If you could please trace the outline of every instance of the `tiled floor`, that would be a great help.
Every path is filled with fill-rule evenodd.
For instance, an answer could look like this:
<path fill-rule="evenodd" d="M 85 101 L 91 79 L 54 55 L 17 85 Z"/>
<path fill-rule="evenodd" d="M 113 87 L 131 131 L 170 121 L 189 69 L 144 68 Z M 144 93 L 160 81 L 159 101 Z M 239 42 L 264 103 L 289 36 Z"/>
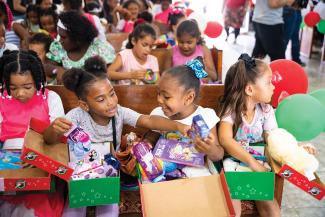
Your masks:
<path fill-rule="evenodd" d="M 285 182 L 283 197 L 282 208 L 281 212 L 283 217 L 325 217 L 325 199 L 318 201 L 299 189 L 287 182 Z M 219 49 L 223 49 L 223 80 L 224 80 L 227 70 L 237 59 L 241 53 L 246 52 L 251 55 L 254 44 L 254 36 L 252 32 L 244 35 L 239 36 L 237 44 L 233 44 L 233 37 L 229 38 L 228 42 L 224 42 L 224 35 L 214 40 L 208 39 L 207 42 L 208 46 L 214 45 Z M 325 66 L 321 67 L 320 64 L 321 52 L 316 52 L 311 59 L 302 59 L 308 64 L 305 68 L 308 75 L 309 83 L 309 92 L 321 88 L 325 88 Z M 312 141 L 318 150 L 317 157 L 320 163 L 319 169 L 317 173 L 322 181 L 325 182 L 325 133 L 323 133 Z M 289 52 L 287 51 L 287 56 L 289 56 Z M 315 48 L 316 51 L 320 49 Z M 266 61 L 270 61 L 267 58 Z"/>

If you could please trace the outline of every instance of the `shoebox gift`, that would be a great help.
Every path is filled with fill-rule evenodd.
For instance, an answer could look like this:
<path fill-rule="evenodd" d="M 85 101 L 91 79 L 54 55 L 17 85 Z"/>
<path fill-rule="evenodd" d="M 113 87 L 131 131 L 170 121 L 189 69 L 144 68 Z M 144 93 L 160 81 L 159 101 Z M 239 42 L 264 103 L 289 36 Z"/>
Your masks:
<path fill-rule="evenodd" d="M 95 162 L 91 162 L 95 156 L 99 156 L 92 150 L 87 151 L 85 156 L 88 160 L 88 163 L 83 159 L 73 164 L 69 164 L 69 149 L 67 143 L 59 143 L 51 145 L 46 145 L 42 135 L 30 129 L 27 133 L 23 150 L 22 160 L 28 163 L 36 166 L 47 172 L 67 181 L 69 188 L 69 204 L 71 208 L 111 204 L 119 202 L 120 192 L 120 180 L 119 173 L 112 174 L 111 168 L 104 167 L 104 165 L 99 160 Z M 83 135 L 78 132 L 75 136 L 79 135 L 81 139 Z M 112 177 L 106 177 L 106 175 L 112 175 Z"/>

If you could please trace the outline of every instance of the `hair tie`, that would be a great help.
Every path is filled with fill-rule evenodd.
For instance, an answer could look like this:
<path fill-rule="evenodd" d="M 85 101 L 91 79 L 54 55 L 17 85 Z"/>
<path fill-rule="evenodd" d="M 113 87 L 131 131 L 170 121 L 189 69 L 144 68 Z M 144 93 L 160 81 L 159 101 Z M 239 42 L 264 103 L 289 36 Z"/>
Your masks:
<path fill-rule="evenodd" d="M 184 11 L 179 8 L 173 8 L 171 12 L 169 13 L 172 15 L 176 15 L 184 13 L 182 12 Z"/>
<path fill-rule="evenodd" d="M 66 31 L 67 31 L 67 27 L 63 24 L 61 20 L 59 19 L 57 23 L 57 27 L 58 27 Z"/>
<path fill-rule="evenodd" d="M 194 59 L 189 61 L 184 65 L 186 66 L 192 70 L 193 72 L 194 70 L 195 76 L 199 79 L 200 79 L 204 78 L 208 76 L 208 73 L 204 70 L 203 65 L 198 59 Z"/>
<path fill-rule="evenodd" d="M 256 63 L 254 58 L 250 57 L 247 53 L 243 53 L 243 55 L 242 53 L 238 59 L 239 60 L 243 60 L 245 64 L 246 69 L 251 69 L 255 67 L 256 67 Z"/>

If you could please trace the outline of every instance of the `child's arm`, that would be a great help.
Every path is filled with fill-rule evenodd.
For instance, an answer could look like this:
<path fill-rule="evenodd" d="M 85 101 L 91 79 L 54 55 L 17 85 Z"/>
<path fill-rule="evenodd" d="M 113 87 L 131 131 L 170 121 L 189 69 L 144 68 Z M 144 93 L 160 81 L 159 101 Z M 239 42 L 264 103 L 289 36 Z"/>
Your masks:
<path fill-rule="evenodd" d="M 174 121 L 170 120 L 166 118 L 154 115 L 141 115 L 137 121 L 136 126 L 136 127 L 140 127 L 147 128 L 152 130 L 169 131 L 178 131 L 183 134 L 186 135 L 189 130 L 190 130 L 190 126 Z"/>
<path fill-rule="evenodd" d="M 201 138 L 197 137 L 195 141 L 195 148 L 200 152 L 206 154 L 208 158 L 212 161 L 217 161 L 222 159 L 224 155 L 224 150 L 220 145 L 218 140 L 216 127 L 213 127 L 210 132 L 210 133 L 206 139 L 202 140 Z"/>
<path fill-rule="evenodd" d="M 204 57 L 204 61 L 205 69 L 209 76 L 213 81 L 217 80 L 217 75 L 216 70 L 214 66 L 213 59 L 210 51 L 206 46 L 202 46 L 203 50 Z"/>
<path fill-rule="evenodd" d="M 233 133 L 232 124 L 231 124 L 227 122 L 221 121 L 219 125 L 218 132 L 219 139 L 220 143 L 224 148 L 227 153 L 233 157 L 245 163 L 246 164 L 254 171 L 260 172 L 261 171 L 267 171 L 267 168 L 266 168 L 260 164 L 257 160 L 242 148 L 240 144 L 235 141 L 233 137 L 234 137 Z"/>
<path fill-rule="evenodd" d="M 172 53 L 173 55 L 172 49 L 168 49 L 167 52 L 166 57 L 164 61 L 164 68 L 165 70 L 171 68 L 172 66 Z"/>
<path fill-rule="evenodd" d="M 110 79 L 112 80 L 116 80 L 135 79 L 140 79 L 140 80 L 145 78 L 146 71 L 140 71 L 122 72 L 118 72 L 119 69 L 122 68 L 123 64 L 122 59 L 120 55 L 117 55 L 114 61 L 108 68 L 107 73 Z"/>
<path fill-rule="evenodd" d="M 60 137 L 65 133 L 69 131 L 72 125 L 72 122 L 64 118 L 56 118 L 52 123 L 44 132 L 43 137 L 44 135 L 44 139 L 47 144 L 53 144 L 59 141 Z"/>
<path fill-rule="evenodd" d="M 24 27 L 22 24 L 14 22 L 12 25 L 12 28 L 17 35 L 18 35 L 22 42 L 21 45 L 22 48 L 27 49 L 28 47 L 28 41 L 29 33 L 27 29 L 25 28 Z"/>

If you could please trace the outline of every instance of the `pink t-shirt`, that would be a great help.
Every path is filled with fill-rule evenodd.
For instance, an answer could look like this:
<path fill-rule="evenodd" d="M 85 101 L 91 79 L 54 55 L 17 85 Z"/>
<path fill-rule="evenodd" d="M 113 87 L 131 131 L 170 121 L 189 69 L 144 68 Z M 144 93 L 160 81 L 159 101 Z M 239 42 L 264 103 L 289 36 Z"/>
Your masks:
<path fill-rule="evenodd" d="M 203 47 L 201 45 L 197 45 L 195 49 L 194 53 L 189 56 L 184 56 L 181 52 L 178 46 L 176 46 L 172 47 L 173 56 L 172 59 L 172 66 L 175 66 L 182 65 L 191 60 L 197 58 L 195 57 L 202 56 L 204 59 Z"/>
<path fill-rule="evenodd" d="M 169 12 L 170 14 L 172 11 L 172 7 L 169 7 L 167 10 L 163 11 L 162 12 L 157 14 L 156 16 L 155 14 L 154 20 L 167 25 L 168 23 Z"/>
<path fill-rule="evenodd" d="M 132 49 L 126 49 L 122 51 L 118 54 L 121 56 L 122 62 L 122 68 L 118 71 L 123 72 L 127 72 L 139 70 L 145 70 L 150 69 L 155 72 L 159 72 L 159 68 L 158 61 L 156 57 L 152 55 L 147 55 L 147 60 L 144 64 L 140 64 L 136 59 L 132 51 Z M 133 84 L 131 83 L 140 84 L 145 84 L 141 81 L 137 80 L 138 81 L 135 81 L 128 79 L 126 80 L 121 80 L 116 83 L 121 84 Z"/>
<path fill-rule="evenodd" d="M 238 142 L 242 144 L 249 143 L 255 143 L 264 141 L 263 134 L 264 131 L 269 131 L 273 129 L 277 128 L 277 124 L 273 109 L 271 105 L 267 104 L 257 104 L 255 111 L 254 117 L 251 123 L 246 123 L 248 122 L 242 116 L 242 123 L 239 127 L 236 134 L 235 139 Z M 230 122 L 228 123 L 234 124 L 235 115 L 234 113 L 229 115 L 222 118 L 221 121 Z"/>

